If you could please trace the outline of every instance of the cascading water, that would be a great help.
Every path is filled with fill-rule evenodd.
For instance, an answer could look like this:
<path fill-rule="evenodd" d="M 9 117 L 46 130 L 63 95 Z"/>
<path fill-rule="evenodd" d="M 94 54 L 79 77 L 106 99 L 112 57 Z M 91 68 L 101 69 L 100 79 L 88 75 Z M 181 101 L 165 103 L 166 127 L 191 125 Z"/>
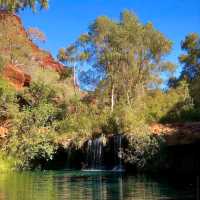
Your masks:
<path fill-rule="evenodd" d="M 87 147 L 87 168 L 90 169 L 100 170 L 103 169 L 102 160 L 103 162 L 103 144 L 102 137 L 98 137 L 100 138 L 97 138 L 93 140 L 88 140 Z"/>
<path fill-rule="evenodd" d="M 124 169 L 122 163 L 122 137 L 120 134 L 113 136 L 113 142 L 111 142 L 107 143 L 105 137 L 101 136 L 97 138 L 88 140 L 87 142 L 86 155 L 86 163 L 83 170 L 99 170 L 112 169 L 112 171 L 116 171 L 120 172 L 124 171 Z M 109 159 L 113 161 L 112 162 L 111 165 L 107 163 Z M 109 157 L 105 156 L 110 156 L 110 159 Z"/>
<path fill-rule="evenodd" d="M 120 134 L 116 135 L 114 137 L 114 146 L 115 166 L 113 169 L 113 171 L 124 171 L 124 169 L 122 163 L 122 135 Z"/>
<path fill-rule="evenodd" d="M 71 168 L 71 164 L 70 166 L 71 163 L 71 161 L 72 149 L 70 148 L 68 148 L 67 155 L 67 159 L 66 168 L 69 169 Z"/>

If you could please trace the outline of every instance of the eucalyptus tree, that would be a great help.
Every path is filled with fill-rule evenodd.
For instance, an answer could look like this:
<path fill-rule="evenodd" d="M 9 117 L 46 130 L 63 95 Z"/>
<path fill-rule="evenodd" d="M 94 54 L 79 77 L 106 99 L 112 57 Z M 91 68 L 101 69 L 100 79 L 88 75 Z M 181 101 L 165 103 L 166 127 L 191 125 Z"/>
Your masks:
<path fill-rule="evenodd" d="M 166 38 L 162 33 L 155 29 L 151 23 L 143 25 L 132 12 L 124 11 L 121 15 L 121 17 L 119 21 L 112 20 L 105 16 L 99 17 L 90 25 L 88 33 L 81 35 L 78 41 L 79 47 L 79 51 L 87 52 L 88 58 L 87 63 L 94 68 L 104 73 L 104 80 L 100 82 L 98 89 L 103 92 L 107 91 L 107 93 L 110 97 L 110 103 L 111 111 L 113 111 L 115 104 L 121 102 L 130 104 L 133 102 L 137 95 L 147 88 L 153 87 L 162 81 L 160 74 L 166 71 L 173 70 L 173 65 L 163 60 L 164 56 L 171 51 L 172 42 Z"/>
<path fill-rule="evenodd" d="M 179 59 L 182 64 L 183 64 L 183 68 L 179 82 L 180 81 L 184 79 L 188 82 L 190 91 L 190 95 L 191 95 L 193 99 L 195 104 L 199 107 L 200 105 L 200 97 L 199 93 L 200 87 L 200 36 L 197 34 L 193 33 L 188 35 L 187 35 L 184 41 L 182 41 L 181 47 L 185 52 L 185 54 L 180 55 Z"/>
<path fill-rule="evenodd" d="M 76 77 L 76 62 L 78 59 L 78 55 L 76 53 L 76 47 L 75 45 L 71 45 L 65 49 L 63 48 L 60 49 L 59 52 L 58 56 L 57 56 L 59 60 L 60 61 L 64 63 L 73 68 L 73 75 L 74 91 L 75 89 L 77 84 Z"/>
<path fill-rule="evenodd" d="M 11 12 L 15 12 L 28 7 L 29 8 L 31 8 L 34 12 L 36 9 L 37 5 L 38 5 L 42 8 L 47 8 L 48 6 L 48 0 L 0 0 L 0 10 L 6 10 Z"/>
<path fill-rule="evenodd" d="M 59 60 L 61 62 L 67 65 L 67 67 L 73 68 L 73 77 L 74 89 L 75 91 L 77 86 L 79 87 L 78 79 L 77 77 L 78 65 L 77 63 L 82 61 L 86 59 L 86 54 L 83 53 L 85 52 L 79 52 L 76 43 L 69 45 L 68 47 L 59 49 L 59 52 L 57 57 Z"/>
<path fill-rule="evenodd" d="M 194 33 L 187 35 L 184 41 L 182 41 L 181 48 L 187 53 L 185 54 L 180 55 L 179 59 L 182 64 L 184 65 L 183 67 L 182 76 L 184 76 L 188 78 L 190 80 L 194 79 L 198 76 L 200 75 L 200 36 L 197 34 Z"/>
<path fill-rule="evenodd" d="M 27 31 L 27 32 L 29 39 L 33 41 L 34 43 L 35 41 L 44 42 L 42 43 L 46 42 L 47 39 L 45 35 L 42 31 L 37 28 L 33 27 L 30 27 Z"/>

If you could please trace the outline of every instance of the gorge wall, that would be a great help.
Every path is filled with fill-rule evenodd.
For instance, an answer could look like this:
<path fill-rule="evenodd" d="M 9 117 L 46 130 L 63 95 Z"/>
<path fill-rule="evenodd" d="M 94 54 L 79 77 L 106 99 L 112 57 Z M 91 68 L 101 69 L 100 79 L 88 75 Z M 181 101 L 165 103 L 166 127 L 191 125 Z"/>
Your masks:
<path fill-rule="evenodd" d="M 4 62 L 4 68 L 3 75 L 18 89 L 28 85 L 31 80 L 31 77 L 34 70 L 39 67 L 41 68 L 52 69 L 57 72 L 62 73 L 64 66 L 60 63 L 54 59 L 50 53 L 41 49 L 35 44 L 33 42 L 28 35 L 23 25 L 21 20 L 18 16 L 4 11 L 0 11 L 0 27 L 1 31 L 0 38 L 0 54 L 1 58 Z"/>

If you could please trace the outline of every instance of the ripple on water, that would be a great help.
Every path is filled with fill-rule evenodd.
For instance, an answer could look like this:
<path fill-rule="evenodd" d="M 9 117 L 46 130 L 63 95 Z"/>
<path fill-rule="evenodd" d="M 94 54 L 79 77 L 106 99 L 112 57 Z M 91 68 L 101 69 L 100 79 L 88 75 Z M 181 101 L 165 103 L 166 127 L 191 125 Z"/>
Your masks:
<path fill-rule="evenodd" d="M 45 172 L 34 172 L 12 173 L 4 174 L 0 175 L 0 200 L 77 200 L 82 199 L 87 200 L 105 200 L 109 199 L 116 200 L 158 200 L 186 200 L 195 199 L 195 179 L 191 178 L 190 180 L 184 179 L 164 177 L 154 177 L 154 178 L 142 175 L 133 176 L 122 173 L 116 173 L 108 171 L 47 171 Z"/>

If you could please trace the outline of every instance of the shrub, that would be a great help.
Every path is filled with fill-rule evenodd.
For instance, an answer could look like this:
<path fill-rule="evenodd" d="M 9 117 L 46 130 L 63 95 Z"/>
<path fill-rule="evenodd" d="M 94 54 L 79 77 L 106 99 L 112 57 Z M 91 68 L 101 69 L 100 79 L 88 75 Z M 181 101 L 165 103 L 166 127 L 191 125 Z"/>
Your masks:
<path fill-rule="evenodd" d="M 5 153 L 1 152 L 0 153 L 0 173 L 4 173 L 9 172 L 9 171 L 14 170 L 15 162 L 15 160 L 11 157 L 6 155 Z"/>
<path fill-rule="evenodd" d="M 115 134 L 121 134 L 125 135 L 128 142 L 126 148 L 122 152 L 122 158 L 124 162 L 132 165 L 136 167 L 136 169 L 141 170 L 148 169 L 153 166 L 157 163 L 159 166 L 160 152 L 161 154 L 165 143 L 163 138 L 156 136 L 152 135 L 146 122 L 145 113 L 141 112 L 144 108 L 142 104 L 138 105 L 133 104 L 132 106 L 121 106 L 109 117 L 105 127 L 107 132 Z M 157 158 L 157 162 L 153 161 Z"/>
<path fill-rule="evenodd" d="M 26 133 L 20 134 L 17 132 L 11 132 L 8 145 L 7 148 L 7 153 L 12 156 L 16 159 L 15 167 L 19 169 L 28 169 L 39 168 L 37 167 L 44 168 L 43 164 L 45 164 L 48 160 L 52 159 L 53 155 L 55 152 L 57 147 L 56 146 L 54 142 L 55 138 L 55 134 L 53 130 L 51 128 L 47 127 L 43 128 L 39 128 L 33 127 Z"/>
<path fill-rule="evenodd" d="M 142 125 L 144 126 L 137 127 L 136 126 L 135 131 L 127 135 L 128 142 L 128 146 L 123 150 L 122 154 L 122 158 L 124 162 L 132 165 L 136 167 L 137 170 L 149 170 L 149 169 L 153 170 L 153 166 L 156 167 L 160 164 L 161 160 L 158 160 L 161 158 L 159 154 L 163 153 L 164 143 L 164 139 L 161 137 L 155 136 L 150 133 L 147 127 L 148 126 Z"/>
<path fill-rule="evenodd" d="M 54 127 L 54 123 L 56 119 L 58 108 L 51 101 L 52 91 L 50 88 L 46 88 L 43 84 L 34 83 L 31 87 L 26 89 L 25 91 L 20 94 L 22 98 L 27 100 L 30 103 L 21 107 L 15 106 L 14 100 L 10 101 L 11 103 L 6 102 L 7 109 L 6 110 L 7 116 L 11 121 L 11 126 L 7 140 L 3 149 L 6 154 L 15 158 L 17 161 L 15 164 L 16 167 L 22 169 L 39 167 L 37 166 L 42 165 L 50 159 L 51 159 L 56 149 L 55 140 L 56 135 Z M 16 91 L 14 94 L 13 100 L 16 95 Z M 6 95 L 6 92 L 3 92 L 4 96 Z M 31 101 L 28 99 L 30 97 Z M 39 160 L 42 162 L 37 162 Z"/>

